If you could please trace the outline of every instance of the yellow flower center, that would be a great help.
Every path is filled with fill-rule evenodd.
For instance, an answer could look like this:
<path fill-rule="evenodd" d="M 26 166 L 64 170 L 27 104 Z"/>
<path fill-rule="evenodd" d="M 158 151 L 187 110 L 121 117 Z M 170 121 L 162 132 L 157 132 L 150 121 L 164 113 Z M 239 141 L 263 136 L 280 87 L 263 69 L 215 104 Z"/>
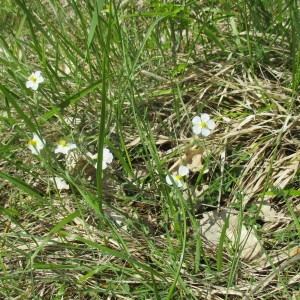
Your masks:
<path fill-rule="evenodd" d="M 67 142 L 66 141 L 62 139 L 63 140 L 60 140 L 58 144 L 64 148 L 67 147 Z"/>
<path fill-rule="evenodd" d="M 202 121 L 201 123 L 200 121 L 200 127 L 202 128 L 206 127 L 206 122 Z"/>
<path fill-rule="evenodd" d="M 33 76 L 30 76 L 29 80 L 33 82 L 37 82 L 37 78 Z"/>
<path fill-rule="evenodd" d="M 37 140 L 30 140 L 28 143 L 28 145 L 35 146 L 37 146 Z"/>
<path fill-rule="evenodd" d="M 176 180 L 181 180 L 183 176 L 179 174 L 175 176 Z"/>

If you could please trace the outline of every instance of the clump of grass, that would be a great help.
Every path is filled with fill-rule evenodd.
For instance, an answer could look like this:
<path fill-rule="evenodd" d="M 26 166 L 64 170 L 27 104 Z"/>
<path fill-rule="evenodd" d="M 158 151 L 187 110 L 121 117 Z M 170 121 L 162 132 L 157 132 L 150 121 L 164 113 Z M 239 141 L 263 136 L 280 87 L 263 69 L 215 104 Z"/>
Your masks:
<path fill-rule="evenodd" d="M 28 3 L 16 0 L 16 6 L 10 1 L 5 2 L 0 15 L 8 12 L 15 16 L 11 32 L 4 26 L 0 39 L 0 59 L 3 64 L 1 89 L 3 100 L 0 104 L 1 136 L 0 188 L 1 210 L 1 298 L 85 299 L 122 298 L 190 299 L 273 298 L 290 299 L 297 296 L 297 279 L 299 255 L 299 116 L 299 73 L 299 13 L 295 1 L 277 1 L 273 7 L 266 1 L 259 1 L 251 6 L 247 3 L 205 1 L 201 6 L 195 2 L 127 1 L 55 1 Z M 217 125 L 207 137 L 194 134 L 192 119 L 207 112 Z M 217 242 L 203 230 L 208 215 L 215 224 L 224 211 L 229 214 L 222 223 Z M 243 239 L 243 230 L 256 239 L 262 250 L 258 258 L 244 253 L 249 243 Z M 39 70 L 44 78 L 36 90 L 26 88 L 27 77 Z M 66 154 L 54 152 L 59 142 L 61 146 L 77 145 Z M 41 141 L 43 145 L 35 154 L 28 149 L 28 140 L 32 146 Z M 106 160 L 108 167 L 101 169 L 107 148 L 113 155 Z M 184 178 L 177 168 L 183 165 L 190 169 Z M 237 216 L 237 225 L 230 224 L 230 213 Z M 235 240 L 227 232 L 234 229 Z M 97 162 L 91 158 L 97 153 Z"/>

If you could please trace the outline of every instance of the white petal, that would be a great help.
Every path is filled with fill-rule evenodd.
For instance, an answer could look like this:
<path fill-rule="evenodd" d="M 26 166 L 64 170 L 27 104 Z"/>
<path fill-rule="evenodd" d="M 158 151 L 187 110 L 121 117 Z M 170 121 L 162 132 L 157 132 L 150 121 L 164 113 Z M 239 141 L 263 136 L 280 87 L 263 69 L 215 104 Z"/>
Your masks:
<path fill-rule="evenodd" d="M 29 88 L 30 88 L 35 91 L 38 89 L 38 83 L 33 82 L 31 81 L 27 81 L 26 83 L 26 87 Z"/>
<path fill-rule="evenodd" d="M 38 89 L 37 88 L 37 87 L 36 83 L 35 83 L 31 81 L 27 81 L 26 83 L 26 87 L 29 88 L 33 89 L 34 90 Z"/>
<path fill-rule="evenodd" d="M 178 187 L 182 187 L 182 182 L 175 177 L 177 176 L 171 175 L 173 180 L 172 182 L 171 178 L 168 174 L 166 177 L 166 181 L 169 185 L 173 185 L 173 181 L 174 181 L 175 183 Z"/>
<path fill-rule="evenodd" d="M 72 145 L 71 143 L 71 146 L 69 146 L 63 147 L 62 145 L 58 145 L 56 149 L 55 148 L 55 153 L 59 153 L 66 154 L 72 149 L 76 148 L 76 146 L 75 144 Z M 74 145 L 75 147 L 71 147 Z"/>
<path fill-rule="evenodd" d="M 54 180 L 57 187 L 57 189 L 61 190 L 64 189 L 69 189 L 69 185 L 67 184 L 65 180 L 59 177 L 54 177 Z"/>
<path fill-rule="evenodd" d="M 207 128 L 205 127 L 201 129 L 201 135 L 205 137 L 206 137 L 210 134 L 210 130 Z"/>
<path fill-rule="evenodd" d="M 34 83 L 31 88 L 35 91 L 38 89 L 38 83 Z"/>
<path fill-rule="evenodd" d="M 199 122 L 197 125 L 193 126 L 192 130 L 193 130 L 194 133 L 198 135 L 199 134 L 201 133 L 201 127 L 199 126 Z"/>
<path fill-rule="evenodd" d="M 87 156 L 89 156 L 92 160 L 96 160 L 98 155 L 96 152 L 96 154 L 92 154 L 89 152 L 87 152 Z"/>
<path fill-rule="evenodd" d="M 105 161 L 107 163 L 111 163 L 113 159 L 113 156 L 109 149 L 105 148 L 103 150 L 103 161 Z"/>
<path fill-rule="evenodd" d="M 201 121 L 203 122 L 207 122 L 210 118 L 210 116 L 206 113 L 204 113 L 200 115 Z"/>
<path fill-rule="evenodd" d="M 36 141 L 36 145 L 32 145 L 28 144 L 28 148 L 32 151 L 32 153 L 37 155 L 38 153 L 39 155 L 40 150 L 43 149 L 46 143 L 47 142 L 43 139 L 40 139 L 38 135 L 35 133 L 34 132 L 33 137 L 31 141 Z"/>
<path fill-rule="evenodd" d="M 197 125 L 199 125 L 200 121 L 201 123 L 201 118 L 199 116 L 195 116 L 194 118 L 193 116 L 192 123 L 192 124 Z"/>
<path fill-rule="evenodd" d="M 169 175 L 166 176 L 166 181 L 169 185 L 173 185 L 173 181 L 172 183 L 171 179 Z M 173 178 L 174 178 L 174 177 L 173 176 Z"/>
<path fill-rule="evenodd" d="M 210 119 L 212 120 L 208 120 L 206 124 L 207 128 L 211 130 L 213 130 L 215 128 L 215 124 L 214 120 Z"/>
<path fill-rule="evenodd" d="M 39 153 L 38 149 L 31 145 L 28 146 L 29 150 L 31 150 L 32 153 L 36 155 L 40 154 Z"/>
<path fill-rule="evenodd" d="M 32 86 L 32 82 L 31 81 L 27 81 L 26 84 L 26 88 L 31 88 Z"/>
<path fill-rule="evenodd" d="M 41 142 L 37 144 L 36 148 L 39 150 L 40 150 L 44 148 L 44 144 Z"/>
<path fill-rule="evenodd" d="M 183 184 L 182 183 L 180 180 L 176 179 L 175 182 L 176 184 L 179 188 L 182 187 Z"/>
<path fill-rule="evenodd" d="M 62 145 L 58 145 L 55 149 L 54 151 L 56 155 L 56 153 L 64 153 L 61 151 L 65 150 L 60 146 Z"/>
<path fill-rule="evenodd" d="M 41 83 L 44 82 L 44 78 L 41 76 L 37 78 L 37 83 Z"/>
<path fill-rule="evenodd" d="M 107 164 L 103 159 L 102 164 L 102 170 L 103 170 L 107 168 Z"/>
<path fill-rule="evenodd" d="M 39 140 L 39 136 L 35 133 L 34 132 L 32 140 Z"/>
<path fill-rule="evenodd" d="M 41 73 L 41 71 L 37 71 L 33 73 L 32 76 L 34 76 L 36 78 L 40 77 Z"/>
<path fill-rule="evenodd" d="M 189 172 L 189 169 L 185 166 L 180 166 L 178 170 L 178 174 L 182 176 L 186 176 Z"/>
<path fill-rule="evenodd" d="M 69 151 L 73 149 L 77 148 L 76 144 L 68 144 L 68 149 Z"/>

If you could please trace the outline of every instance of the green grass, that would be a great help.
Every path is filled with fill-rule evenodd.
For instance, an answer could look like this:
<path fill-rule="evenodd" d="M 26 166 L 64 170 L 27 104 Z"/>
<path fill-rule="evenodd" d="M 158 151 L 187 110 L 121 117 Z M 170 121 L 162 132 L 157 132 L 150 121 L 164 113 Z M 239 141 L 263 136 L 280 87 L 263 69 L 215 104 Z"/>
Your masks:
<path fill-rule="evenodd" d="M 1 74 L 0 129 L 0 202 L 1 216 L 0 299 L 209 299 L 297 299 L 299 292 L 296 275 L 299 271 L 299 163 L 300 159 L 299 112 L 300 13 L 297 0 L 213 1 L 81 1 L 41 1 L 5 0 L 0 9 L 1 24 L 0 47 Z M 206 112 L 216 121 L 216 127 L 206 139 L 192 133 L 192 117 Z M 167 184 L 165 177 L 182 165 L 190 164 L 190 172 L 181 188 Z M 58 155 L 53 151 L 60 138 L 76 144 L 76 166 L 70 166 L 70 156 Z M 114 159 L 107 169 L 95 169 L 88 153 L 98 153 L 97 165 L 101 167 L 104 146 L 112 152 Z M 26 145 L 35 132 L 47 141 L 39 155 L 33 155 Z M 24 85 L 29 75 L 39 69 L 45 80 L 35 92 Z M 63 178 L 70 186 L 70 190 L 59 190 L 50 181 L 56 176 Z M 70 124 L 67 118 L 78 118 L 79 122 Z M 245 253 L 249 246 L 258 256 Z M 209 234 L 208 223 L 214 230 Z M 123 220 L 117 223 L 115 215 Z"/>

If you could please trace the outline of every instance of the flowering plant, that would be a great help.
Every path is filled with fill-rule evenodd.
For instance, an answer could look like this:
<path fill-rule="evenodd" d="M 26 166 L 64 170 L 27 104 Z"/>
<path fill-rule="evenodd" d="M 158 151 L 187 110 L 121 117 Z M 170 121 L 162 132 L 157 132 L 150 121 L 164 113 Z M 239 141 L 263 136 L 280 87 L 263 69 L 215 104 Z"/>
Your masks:
<path fill-rule="evenodd" d="M 33 73 L 28 77 L 28 81 L 26 83 L 26 87 L 29 88 L 30 88 L 35 91 L 37 90 L 40 83 L 44 82 L 44 78 L 41 75 L 41 71 L 37 71 Z"/>
<path fill-rule="evenodd" d="M 173 182 L 175 182 L 175 183 L 178 187 L 182 187 L 182 181 L 181 181 L 183 177 L 184 176 L 188 175 L 189 171 L 189 169 L 185 166 L 180 166 L 178 170 L 178 174 L 168 175 L 166 177 L 166 181 L 169 185 L 173 185 Z"/>
<path fill-rule="evenodd" d="M 28 147 L 32 152 L 33 154 L 38 155 L 41 149 L 43 149 L 46 143 L 46 141 L 45 140 L 40 138 L 35 132 L 33 135 L 33 138 L 29 141 L 28 142 Z"/>
<path fill-rule="evenodd" d="M 61 139 L 58 143 L 58 145 L 54 151 L 55 153 L 59 153 L 66 154 L 71 150 L 76 148 L 77 147 L 76 145 L 71 143 L 67 143 L 65 140 Z"/>
<path fill-rule="evenodd" d="M 103 150 L 102 170 L 103 170 L 107 168 L 107 164 L 111 163 L 113 159 L 113 156 L 109 149 L 105 148 Z M 98 155 L 97 153 L 93 155 L 90 153 L 88 153 L 88 155 L 91 159 L 96 160 L 97 160 Z M 97 163 L 93 166 L 95 166 L 96 169 L 97 167 Z"/>
<path fill-rule="evenodd" d="M 69 185 L 67 184 L 65 180 L 60 177 L 54 177 L 54 179 L 51 178 L 51 181 L 54 183 L 58 190 L 66 189 L 67 190 L 69 189 Z"/>
<path fill-rule="evenodd" d="M 215 127 L 215 123 L 214 120 L 210 119 L 210 116 L 206 113 L 204 113 L 199 116 L 195 116 L 192 120 L 193 127 L 192 128 L 193 132 L 198 135 L 198 134 L 204 137 L 207 137 Z"/>

